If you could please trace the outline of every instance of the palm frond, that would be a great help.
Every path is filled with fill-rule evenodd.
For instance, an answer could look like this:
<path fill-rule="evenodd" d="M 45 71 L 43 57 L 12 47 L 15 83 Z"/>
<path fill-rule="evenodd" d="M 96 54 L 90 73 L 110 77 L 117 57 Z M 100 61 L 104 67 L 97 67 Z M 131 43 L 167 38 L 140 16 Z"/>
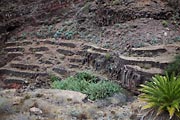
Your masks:
<path fill-rule="evenodd" d="M 157 114 L 157 116 L 162 113 L 168 112 L 169 114 L 170 119 L 174 116 L 180 116 L 180 76 L 175 77 L 175 74 L 171 74 L 170 77 L 167 73 L 165 76 L 157 75 L 156 74 L 153 78 L 152 76 L 152 81 L 150 81 L 143 85 L 139 85 L 142 87 L 138 90 L 142 92 L 143 93 L 139 96 L 140 100 L 147 102 L 147 105 L 144 106 L 143 109 L 152 109 L 156 110 Z"/>

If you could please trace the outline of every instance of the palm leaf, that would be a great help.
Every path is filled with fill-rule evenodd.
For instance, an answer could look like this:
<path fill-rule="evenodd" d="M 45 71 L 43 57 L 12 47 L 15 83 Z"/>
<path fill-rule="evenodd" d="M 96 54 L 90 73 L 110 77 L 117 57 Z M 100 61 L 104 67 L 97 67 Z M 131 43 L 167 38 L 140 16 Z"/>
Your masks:
<path fill-rule="evenodd" d="M 165 76 L 157 75 L 156 74 L 153 78 L 152 76 L 152 81 L 146 82 L 147 83 L 143 85 L 139 85 L 142 87 L 139 90 L 143 93 L 139 96 L 140 100 L 147 102 L 147 103 L 148 104 L 141 108 L 143 109 L 151 109 L 157 110 L 157 116 L 163 112 L 165 112 L 165 111 L 169 113 L 170 119 L 175 115 L 180 117 L 180 80 L 180 76 L 176 77 L 173 73 L 170 77 L 167 73 Z M 158 111 L 157 109 L 158 107 Z"/>
<path fill-rule="evenodd" d="M 173 107 L 169 107 L 167 108 L 169 113 L 170 119 L 174 116 L 175 110 L 175 108 Z"/>

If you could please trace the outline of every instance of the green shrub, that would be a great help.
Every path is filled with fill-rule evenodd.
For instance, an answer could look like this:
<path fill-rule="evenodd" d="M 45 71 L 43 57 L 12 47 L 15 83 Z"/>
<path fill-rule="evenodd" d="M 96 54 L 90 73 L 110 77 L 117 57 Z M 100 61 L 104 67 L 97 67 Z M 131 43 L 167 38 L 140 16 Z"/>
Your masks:
<path fill-rule="evenodd" d="M 42 38 L 43 39 L 48 38 L 51 37 L 49 38 L 53 37 L 54 33 L 55 35 L 55 30 L 54 26 L 50 25 L 51 26 L 45 25 L 47 26 L 43 26 L 36 31 L 34 31 L 32 35 L 33 35 L 38 38 Z"/>
<path fill-rule="evenodd" d="M 151 45 L 154 45 L 158 43 L 158 39 L 159 38 L 153 37 L 150 42 Z"/>
<path fill-rule="evenodd" d="M 178 36 L 172 39 L 174 42 L 180 42 L 180 36 Z"/>
<path fill-rule="evenodd" d="M 50 75 L 50 79 L 52 82 L 57 81 L 58 81 L 61 79 L 59 78 L 58 77 L 54 75 Z"/>
<path fill-rule="evenodd" d="M 160 120 L 161 119 L 157 117 L 162 117 L 162 115 L 166 115 L 169 114 L 169 118 L 173 120 L 174 119 L 178 117 L 180 118 L 180 77 L 175 77 L 173 73 L 171 76 L 170 75 L 169 77 L 167 73 L 166 76 L 157 75 L 154 77 L 153 77 L 152 81 L 148 82 L 144 85 L 141 85 L 142 88 L 139 90 L 143 93 L 140 95 L 140 99 L 141 99 L 146 102 L 147 102 L 147 105 L 146 105 L 142 108 L 150 111 L 156 113 L 154 117 L 155 118 L 158 120 Z M 167 118 L 163 119 L 166 120 L 167 120 Z M 149 115 L 151 114 L 147 114 L 147 116 Z"/>
<path fill-rule="evenodd" d="M 121 1 L 119 0 L 113 0 L 112 3 L 112 5 L 117 5 L 121 4 Z"/>
<path fill-rule="evenodd" d="M 56 31 L 56 32 L 53 37 L 56 39 L 61 38 L 63 33 L 61 32 L 63 31 L 60 30 Z"/>
<path fill-rule="evenodd" d="M 174 61 L 168 65 L 167 69 L 166 70 L 168 73 L 169 74 L 175 73 L 175 75 L 180 75 L 180 54 L 176 56 Z"/>
<path fill-rule="evenodd" d="M 21 40 L 23 40 L 27 38 L 27 33 L 22 33 L 20 37 Z"/>
<path fill-rule="evenodd" d="M 86 87 L 90 84 L 88 82 L 84 80 L 80 80 L 75 77 L 70 77 L 66 79 L 61 81 L 55 81 L 52 83 L 52 87 L 56 89 L 69 90 L 81 92 L 85 89 L 86 89 Z"/>
<path fill-rule="evenodd" d="M 65 28 L 59 29 L 61 30 L 56 31 L 53 37 L 56 39 L 61 38 L 69 40 L 74 38 L 75 34 L 77 34 L 75 31 L 67 30 L 67 28 L 63 27 Z"/>
<path fill-rule="evenodd" d="M 110 60 L 111 58 L 111 54 L 110 53 L 106 53 L 105 58 L 106 60 Z"/>
<path fill-rule="evenodd" d="M 76 73 L 75 77 L 80 80 L 84 80 L 90 83 L 97 83 L 99 81 L 98 77 L 95 76 L 90 73 L 86 72 L 81 72 L 77 74 Z"/>
<path fill-rule="evenodd" d="M 93 100 L 105 98 L 108 96 L 111 96 L 115 93 L 117 93 L 121 91 L 119 85 L 116 84 L 110 81 L 103 80 L 105 81 L 101 81 L 97 83 L 93 83 L 89 84 L 89 86 L 84 90 L 86 91 L 82 91 L 86 94 L 87 94 L 90 99 Z"/>
<path fill-rule="evenodd" d="M 165 19 L 164 21 L 163 19 L 162 24 L 164 27 L 168 27 L 168 23 Z"/>
<path fill-rule="evenodd" d="M 71 31 L 67 31 L 65 34 L 65 39 L 69 40 L 72 39 L 73 39 L 74 34 L 75 33 Z"/>
<path fill-rule="evenodd" d="M 145 47 L 145 44 L 142 42 L 136 42 L 134 45 L 135 48 Z"/>
<path fill-rule="evenodd" d="M 100 99 L 113 95 L 113 94 L 121 91 L 121 90 L 120 86 L 112 82 L 105 80 L 101 80 L 98 78 L 86 72 L 82 72 L 80 73 L 79 73 L 74 76 L 73 76 L 61 81 L 54 81 L 52 84 L 52 88 L 56 89 L 69 90 L 81 92 L 88 95 L 89 99 L 93 100 Z"/>

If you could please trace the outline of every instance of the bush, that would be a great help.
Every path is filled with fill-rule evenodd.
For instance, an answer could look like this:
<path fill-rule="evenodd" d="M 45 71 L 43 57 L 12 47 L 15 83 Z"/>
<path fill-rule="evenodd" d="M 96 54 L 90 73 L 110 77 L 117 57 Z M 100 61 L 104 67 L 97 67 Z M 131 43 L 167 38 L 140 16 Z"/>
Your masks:
<path fill-rule="evenodd" d="M 55 35 L 55 30 L 54 26 L 50 25 L 51 26 L 45 25 L 47 26 L 43 26 L 36 31 L 33 32 L 33 35 L 38 38 L 43 39 L 45 39 L 49 37 L 49 38 L 53 37 L 54 33 Z"/>
<path fill-rule="evenodd" d="M 90 74 L 91 73 L 85 72 L 81 72 L 77 74 L 76 73 L 75 77 L 80 80 L 84 80 L 90 83 L 97 83 L 100 79 L 99 78 L 95 76 Z"/>
<path fill-rule="evenodd" d="M 105 81 L 101 81 L 97 83 L 93 83 L 89 84 L 89 85 L 83 92 L 88 95 L 91 100 L 102 99 L 108 97 L 106 96 L 111 96 L 115 93 L 120 92 L 119 84 L 118 86 L 117 84 L 110 82 L 112 81 L 103 80 Z"/>
<path fill-rule="evenodd" d="M 180 77 L 175 77 L 173 73 L 171 76 L 167 76 L 169 75 L 167 73 L 166 76 L 157 75 L 154 77 L 153 77 L 152 81 L 148 82 L 144 85 L 141 85 L 142 88 L 140 90 L 142 93 L 139 98 L 148 103 L 142 108 L 148 110 L 148 112 L 151 112 L 151 115 L 150 113 L 146 115 L 146 117 L 150 117 L 151 119 L 160 120 L 167 120 L 167 116 L 169 113 L 169 117 L 171 120 L 180 119 Z M 154 117 L 153 115 L 154 112 Z"/>
<path fill-rule="evenodd" d="M 92 100 L 100 99 L 113 95 L 113 94 L 121 91 L 121 90 L 120 86 L 112 82 L 105 80 L 101 80 L 98 78 L 86 72 L 81 72 L 74 76 L 61 81 L 54 81 L 52 84 L 52 88 L 56 89 L 69 90 L 81 92 L 88 95 L 88 98 Z"/>
<path fill-rule="evenodd" d="M 52 83 L 52 87 L 55 89 L 69 90 L 81 92 L 85 89 L 86 89 L 86 88 L 89 84 L 87 81 L 78 79 L 75 77 L 70 77 L 66 79 L 61 81 L 55 81 Z"/>
<path fill-rule="evenodd" d="M 168 23 L 165 19 L 164 21 L 163 19 L 162 24 L 164 27 L 168 27 Z"/>
<path fill-rule="evenodd" d="M 57 81 L 58 81 L 61 79 L 59 78 L 58 77 L 54 75 L 50 75 L 50 79 L 52 82 Z"/>
<path fill-rule="evenodd" d="M 175 58 L 175 60 L 173 62 L 169 64 L 166 70 L 170 76 L 172 73 L 175 73 L 175 75 L 180 75 L 180 55 L 177 55 Z"/>

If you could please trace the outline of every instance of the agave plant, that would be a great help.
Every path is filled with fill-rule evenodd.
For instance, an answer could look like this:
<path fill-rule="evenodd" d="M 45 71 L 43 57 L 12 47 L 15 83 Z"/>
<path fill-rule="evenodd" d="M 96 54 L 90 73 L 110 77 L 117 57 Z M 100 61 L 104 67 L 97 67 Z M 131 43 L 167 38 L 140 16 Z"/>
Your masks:
<path fill-rule="evenodd" d="M 167 73 L 165 76 L 158 75 L 154 75 L 156 76 L 152 78 L 152 81 L 148 82 L 144 85 L 141 85 L 142 88 L 139 90 L 143 93 L 140 95 L 140 99 L 146 102 L 147 104 L 141 109 L 145 109 L 149 111 L 152 111 L 157 114 L 153 117 L 157 118 L 157 120 L 161 120 L 157 117 L 160 116 L 164 115 L 167 117 L 168 114 L 170 120 L 179 119 L 180 119 L 180 75 L 179 77 L 175 77 L 174 73 L 170 76 L 169 77 Z M 168 120 L 167 118 L 164 120 Z"/>

